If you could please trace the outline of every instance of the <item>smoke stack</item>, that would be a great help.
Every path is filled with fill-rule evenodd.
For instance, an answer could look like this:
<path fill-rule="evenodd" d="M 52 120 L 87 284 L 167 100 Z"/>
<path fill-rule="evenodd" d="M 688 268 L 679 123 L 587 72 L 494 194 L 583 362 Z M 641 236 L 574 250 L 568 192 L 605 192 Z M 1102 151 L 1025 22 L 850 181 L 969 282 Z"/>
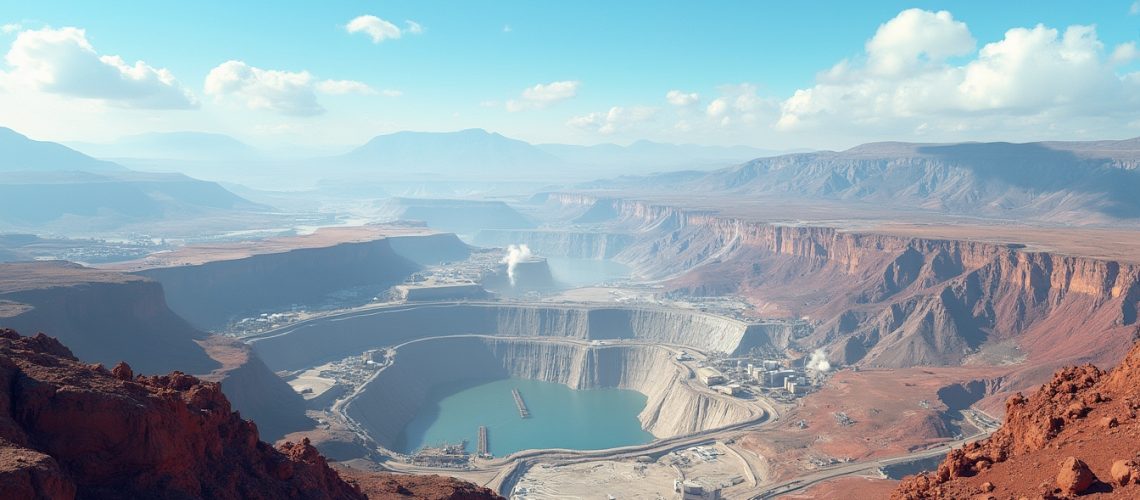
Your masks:
<path fill-rule="evenodd" d="M 515 286 L 516 282 L 516 277 L 515 273 L 517 264 L 521 261 L 531 258 L 534 255 L 526 244 L 516 245 L 511 244 L 507 247 L 508 252 L 506 256 L 502 259 L 502 263 L 507 264 L 508 276 L 511 286 Z"/>

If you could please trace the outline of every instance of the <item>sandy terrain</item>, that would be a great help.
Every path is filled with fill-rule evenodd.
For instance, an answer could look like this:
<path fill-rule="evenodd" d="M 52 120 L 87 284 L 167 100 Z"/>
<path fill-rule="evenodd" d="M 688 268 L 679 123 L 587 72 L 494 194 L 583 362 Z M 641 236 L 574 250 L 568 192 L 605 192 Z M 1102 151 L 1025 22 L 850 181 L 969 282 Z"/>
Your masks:
<path fill-rule="evenodd" d="M 867 460 L 902 455 L 952 440 L 956 433 L 972 435 L 977 429 L 960 419 L 950 422 L 942 416 L 948 406 L 938 399 L 938 389 L 958 382 L 1001 374 L 1001 368 L 952 367 L 891 370 L 840 371 L 836 373 L 820 391 L 798 401 L 800 405 L 783 415 L 778 424 L 746 435 L 740 442 L 743 448 L 769 458 L 772 480 L 778 482 L 815 470 L 823 466 L 848 460 Z M 844 413 L 852 422 L 842 425 L 836 413 Z"/>
<path fill-rule="evenodd" d="M 779 498 L 786 500 L 842 500 L 859 499 L 888 498 L 897 486 L 898 481 L 868 477 L 854 476 L 839 478 L 821 483 L 805 490 L 784 495 Z"/>
<path fill-rule="evenodd" d="M 674 498 L 676 494 L 673 489 L 674 481 L 680 478 L 696 481 L 706 486 L 730 486 L 735 482 L 741 487 L 750 486 L 743 462 L 722 443 L 711 446 L 686 449 L 671 453 L 649 463 L 629 460 L 608 460 L 592 461 L 560 466 L 541 464 L 530 469 L 517 484 L 516 492 L 526 491 L 524 499 L 544 499 L 605 498 L 608 494 L 618 499 L 637 498 Z M 732 488 L 725 488 L 721 493 L 726 498 L 732 498 Z"/>
<path fill-rule="evenodd" d="M 54 261 L 31 262 L 0 264 L 0 294 L 5 294 L 30 290 L 96 283 L 123 283 L 147 281 L 147 278 L 110 271 L 89 268 L 76 264 Z"/>

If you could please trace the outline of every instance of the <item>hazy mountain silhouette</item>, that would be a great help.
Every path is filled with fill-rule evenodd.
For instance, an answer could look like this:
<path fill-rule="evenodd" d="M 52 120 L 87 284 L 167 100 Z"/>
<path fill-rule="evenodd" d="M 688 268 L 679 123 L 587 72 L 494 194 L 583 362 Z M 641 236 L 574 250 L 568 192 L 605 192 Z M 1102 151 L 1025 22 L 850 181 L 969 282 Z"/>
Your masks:
<path fill-rule="evenodd" d="M 112 162 L 99 160 L 57 143 L 33 140 L 8 128 L 0 127 L 0 172 L 27 171 L 79 171 L 102 172 L 124 171 L 125 168 Z"/>

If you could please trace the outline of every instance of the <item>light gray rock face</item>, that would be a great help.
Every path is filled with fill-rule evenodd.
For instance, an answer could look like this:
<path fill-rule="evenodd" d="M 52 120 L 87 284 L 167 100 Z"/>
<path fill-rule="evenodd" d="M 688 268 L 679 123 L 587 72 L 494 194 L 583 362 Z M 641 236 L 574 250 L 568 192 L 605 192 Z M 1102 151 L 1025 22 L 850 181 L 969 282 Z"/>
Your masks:
<path fill-rule="evenodd" d="M 401 346 L 393 364 L 382 371 L 344 408 L 349 416 L 363 425 L 372 438 L 388 448 L 396 443 L 403 429 L 425 402 L 432 386 L 456 381 L 518 377 L 564 384 L 575 389 L 618 388 L 638 391 L 647 396 L 647 404 L 638 417 L 643 427 L 658 438 L 689 434 L 759 418 L 763 411 L 740 400 L 698 389 L 689 369 L 675 362 L 667 349 L 648 345 L 607 345 L 484 337 L 429 338 Z"/>
<path fill-rule="evenodd" d="M 383 346 L 391 346 L 422 338 L 453 335 L 486 335 L 510 337 L 551 337 L 590 340 L 636 339 L 690 347 L 702 350 L 730 353 L 772 343 L 770 336 L 786 338 L 780 327 L 751 325 L 734 319 L 695 311 L 629 307 L 543 306 L 490 303 L 441 303 L 380 308 L 370 312 L 327 318 L 300 324 L 288 330 L 253 340 L 252 345 L 262 359 L 275 371 L 300 369 Z"/>

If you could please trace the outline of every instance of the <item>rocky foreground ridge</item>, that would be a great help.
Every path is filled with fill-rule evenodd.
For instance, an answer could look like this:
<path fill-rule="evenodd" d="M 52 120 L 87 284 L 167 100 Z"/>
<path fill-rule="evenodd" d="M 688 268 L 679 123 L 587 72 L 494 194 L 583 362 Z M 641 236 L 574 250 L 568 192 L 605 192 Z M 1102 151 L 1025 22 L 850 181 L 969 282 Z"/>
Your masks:
<path fill-rule="evenodd" d="M 1050 381 L 1029 397 L 1017 394 L 1006 401 L 1006 422 L 989 438 L 950 452 L 936 471 L 909 477 L 901 483 L 891 498 L 902 500 L 917 500 L 949 498 L 1020 498 L 1053 499 L 1077 497 L 1108 498 L 1140 498 L 1140 344 L 1136 344 L 1116 368 L 1107 372 L 1088 364 L 1058 370 Z"/>
<path fill-rule="evenodd" d="M 256 425 L 233 412 L 219 385 L 177 372 L 161 376 L 136 375 L 123 362 L 112 369 L 81 363 L 62 343 L 43 334 L 24 338 L 11 329 L 0 329 L 0 491 L 6 499 L 124 498 L 309 499 L 364 499 L 366 495 L 357 484 L 344 481 L 308 442 L 286 443 L 277 448 L 260 441 Z M 385 491 L 370 487 L 376 498 L 406 498 L 411 492 L 402 482 L 417 488 L 434 478 L 378 475 L 364 478 L 367 487 L 381 482 L 392 486 Z M 498 498 L 489 491 L 455 483 L 437 477 L 428 498 Z"/>

